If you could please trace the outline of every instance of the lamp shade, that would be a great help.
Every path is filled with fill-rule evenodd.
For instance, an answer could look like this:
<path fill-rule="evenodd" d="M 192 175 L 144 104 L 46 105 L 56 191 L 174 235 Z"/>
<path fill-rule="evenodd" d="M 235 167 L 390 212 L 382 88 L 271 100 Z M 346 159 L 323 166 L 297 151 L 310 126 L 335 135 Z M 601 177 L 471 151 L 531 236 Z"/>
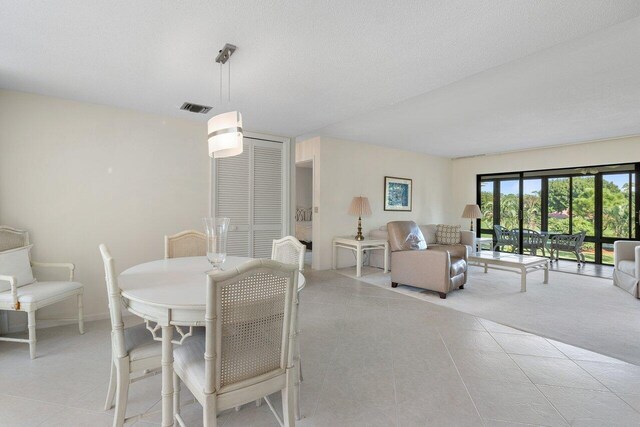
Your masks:
<path fill-rule="evenodd" d="M 209 153 L 210 157 L 219 158 L 228 157 L 238 155 L 243 152 L 243 141 L 242 118 L 241 114 L 235 110 L 212 117 L 208 122 L 208 137 Z"/>
<path fill-rule="evenodd" d="M 367 197 L 354 197 L 349 208 L 348 213 L 352 215 L 360 217 L 363 216 L 369 216 L 372 214 L 369 202 Z"/>
<path fill-rule="evenodd" d="M 475 219 L 480 218 L 482 217 L 482 213 L 478 205 L 476 204 L 467 204 L 464 209 L 464 210 L 462 214 L 462 218 Z"/>

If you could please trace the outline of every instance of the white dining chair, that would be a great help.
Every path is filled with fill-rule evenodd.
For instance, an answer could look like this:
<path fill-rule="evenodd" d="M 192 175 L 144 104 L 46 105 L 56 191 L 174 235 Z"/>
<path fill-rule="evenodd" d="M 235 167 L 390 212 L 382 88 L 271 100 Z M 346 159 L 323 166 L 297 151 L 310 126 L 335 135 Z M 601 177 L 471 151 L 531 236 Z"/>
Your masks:
<path fill-rule="evenodd" d="M 306 246 L 293 236 L 287 236 L 273 241 L 271 259 L 284 263 L 297 265 L 301 273 L 304 269 L 304 259 L 306 250 Z M 297 420 L 301 420 L 300 401 L 300 384 L 303 380 L 301 363 L 302 363 L 299 337 L 300 331 L 298 326 L 295 339 L 295 346 L 294 363 L 296 367 L 296 374 L 294 400 L 295 415 Z M 296 313 L 299 313 L 299 306 L 300 298 L 299 293 L 302 289 L 298 289 L 295 302 L 296 306 Z M 296 319 L 296 324 L 299 325 L 298 319 Z M 258 407 L 260 402 L 258 401 Z"/>
<path fill-rule="evenodd" d="M 220 412 L 264 397 L 280 425 L 287 427 L 296 425 L 293 404 L 293 384 L 295 372 L 293 364 L 293 337 L 296 329 L 295 296 L 297 291 L 298 267 L 269 260 L 252 260 L 236 268 L 208 273 L 205 324 L 205 337 L 195 337 L 174 349 L 174 409 L 176 421 L 184 426 L 180 413 L 180 381 L 184 383 L 203 408 L 203 427 L 215 427 L 217 423 L 216 416 Z M 283 421 L 279 416 L 267 396 L 279 391 L 282 395 Z"/>
<path fill-rule="evenodd" d="M 170 236 L 165 235 L 165 259 L 183 257 L 206 256 L 206 234 L 193 230 L 186 230 Z"/>
<path fill-rule="evenodd" d="M 146 328 L 146 324 L 141 324 L 128 328 L 124 328 L 121 310 L 121 299 L 120 292 L 116 279 L 114 261 L 107 247 L 102 243 L 99 248 L 104 263 L 105 273 L 105 280 L 107 289 L 112 331 L 111 330 L 112 356 L 110 380 L 104 410 L 109 410 L 113 405 L 115 396 L 115 410 L 113 427 L 122 427 L 125 421 L 140 417 L 140 415 L 125 418 L 126 412 L 129 385 L 133 383 L 156 374 L 161 370 L 161 343 L 153 340 L 153 336 Z"/>
<path fill-rule="evenodd" d="M 78 325 L 80 334 L 84 334 L 83 309 L 83 294 L 84 286 L 80 283 L 74 281 L 75 265 L 70 263 L 48 263 L 31 261 L 29 235 L 27 231 L 21 230 L 6 226 L 0 226 L 0 311 L 14 311 L 27 313 L 27 319 L 28 339 L 8 337 L 0 337 L 0 341 L 7 341 L 28 343 L 30 348 L 30 356 L 33 360 L 36 356 L 36 311 L 40 309 L 69 298 L 76 298 L 78 314 Z M 68 280 L 58 281 L 37 281 L 33 274 L 32 267 L 41 268 L 58 268 L 68 270 Z"/>
<path fill-rule="evenodd" d="M 297 265 L 301 273 L 304 269 L 304 259 L 306 250 L 306 246 L 293 236 L 286 236 L 280 239 L 274 240 L 273 239 L 271 259 L 284 263 Z"/>

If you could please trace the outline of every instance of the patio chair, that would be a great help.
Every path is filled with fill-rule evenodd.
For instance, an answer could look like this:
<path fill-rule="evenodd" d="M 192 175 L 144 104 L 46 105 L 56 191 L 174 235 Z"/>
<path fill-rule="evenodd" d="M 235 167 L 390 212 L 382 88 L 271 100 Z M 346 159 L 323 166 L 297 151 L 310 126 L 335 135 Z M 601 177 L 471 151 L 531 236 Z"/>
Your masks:
<path fill-rule="evenodd" d="M 538 251 L 538 250 L 542 250 L 543 256 L 546 256 L 546 248 L 547 236 L 543 235 L 537 231 L 529 229 L 523 229 L 523 250 L 529 250 L 531 255 L 536 256 Z M 518 230 L 513 230 L 512 233 L 515 237 L 517 246 L 517 236 Z"/>
<path fill-rule="evenodd" d="M 502 249 L 502 246 L 512 246 L 512 252 L 515 252 L 518 243 L 517 238 L 512 231 L 500 225 L 494 225 L 494 229 L 496 238 L 496 242 L 493 248 L 494 251 L 498 248 Z"/>
<path fill-rule="evenodd" d="M 559 257 L 559 251 L 565 251 L 574 253 L 576 257 L 579 266 L 585 264 L 585 258 L 582 252 L 582 248 L 586 234 L 587 232 L 583 231 L 578 233 L 569 235 L 567 234 L 558 234 L 551 237 L 550 252 L 550 261 L 553 262 L 555 257 L 555 261 L 558 261 Z"/>

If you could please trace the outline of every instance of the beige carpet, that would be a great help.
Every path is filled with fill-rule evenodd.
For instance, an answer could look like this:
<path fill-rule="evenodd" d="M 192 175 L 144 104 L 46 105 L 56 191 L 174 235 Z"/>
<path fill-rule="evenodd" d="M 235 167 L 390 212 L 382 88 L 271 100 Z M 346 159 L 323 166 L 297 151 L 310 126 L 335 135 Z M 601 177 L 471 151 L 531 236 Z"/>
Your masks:
<path fill-rule="evenodd" d="M 528 277 L 526 293 L 520 293 L 520 275 L 491 269 L 486 275 L 480 267 L 470 267 L 469 279 L 464 290 L 451 292 L 444 301 L 435 293 L 407 286 L 399 286 L 394 290 L 390 285 L 390 275 L 382 273 L 380 269 L 365 267 L 362 276 L 358 280 L 483 318 L 524 331 L 590 350 L 635 364 L 640 366 L 640 300 L 612 285 L 612 280 L 550 271 L 549 285 L 542 285 L 543 272 L 533 272 Z M 342 274 L 355 278 L 355 267 L 337 270 Z"/>

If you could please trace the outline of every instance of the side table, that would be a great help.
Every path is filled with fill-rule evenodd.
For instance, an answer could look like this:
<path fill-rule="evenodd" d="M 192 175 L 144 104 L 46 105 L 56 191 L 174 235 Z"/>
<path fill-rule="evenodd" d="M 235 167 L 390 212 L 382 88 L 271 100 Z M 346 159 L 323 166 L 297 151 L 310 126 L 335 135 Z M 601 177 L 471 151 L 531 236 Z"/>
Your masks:
<path fill-rule="evenodd" d="M 366 239 L 359 241 L 352 236 L 338 236 L 333 239 L 333 246 L 332 269 L 337 269 L 337 254 L 338 248 L 348 249 L 356 253 L 356 277 L 361 277 L 363 254 L 365 250 L 384 250 L 384 272 L 388 273 L 389 251 L 389 246 L 388 241 L 380 239 Z"/>
<path fill-rule="evenodd" d="M 475 239 L 475 251 L 479 253 L 482 249 L 482 245 L 485 244 L 489 244 L 491 250 L 492 249 L 493 239 L 494 238 L 488 237 L 478 237 L 476 238 Z"/>

